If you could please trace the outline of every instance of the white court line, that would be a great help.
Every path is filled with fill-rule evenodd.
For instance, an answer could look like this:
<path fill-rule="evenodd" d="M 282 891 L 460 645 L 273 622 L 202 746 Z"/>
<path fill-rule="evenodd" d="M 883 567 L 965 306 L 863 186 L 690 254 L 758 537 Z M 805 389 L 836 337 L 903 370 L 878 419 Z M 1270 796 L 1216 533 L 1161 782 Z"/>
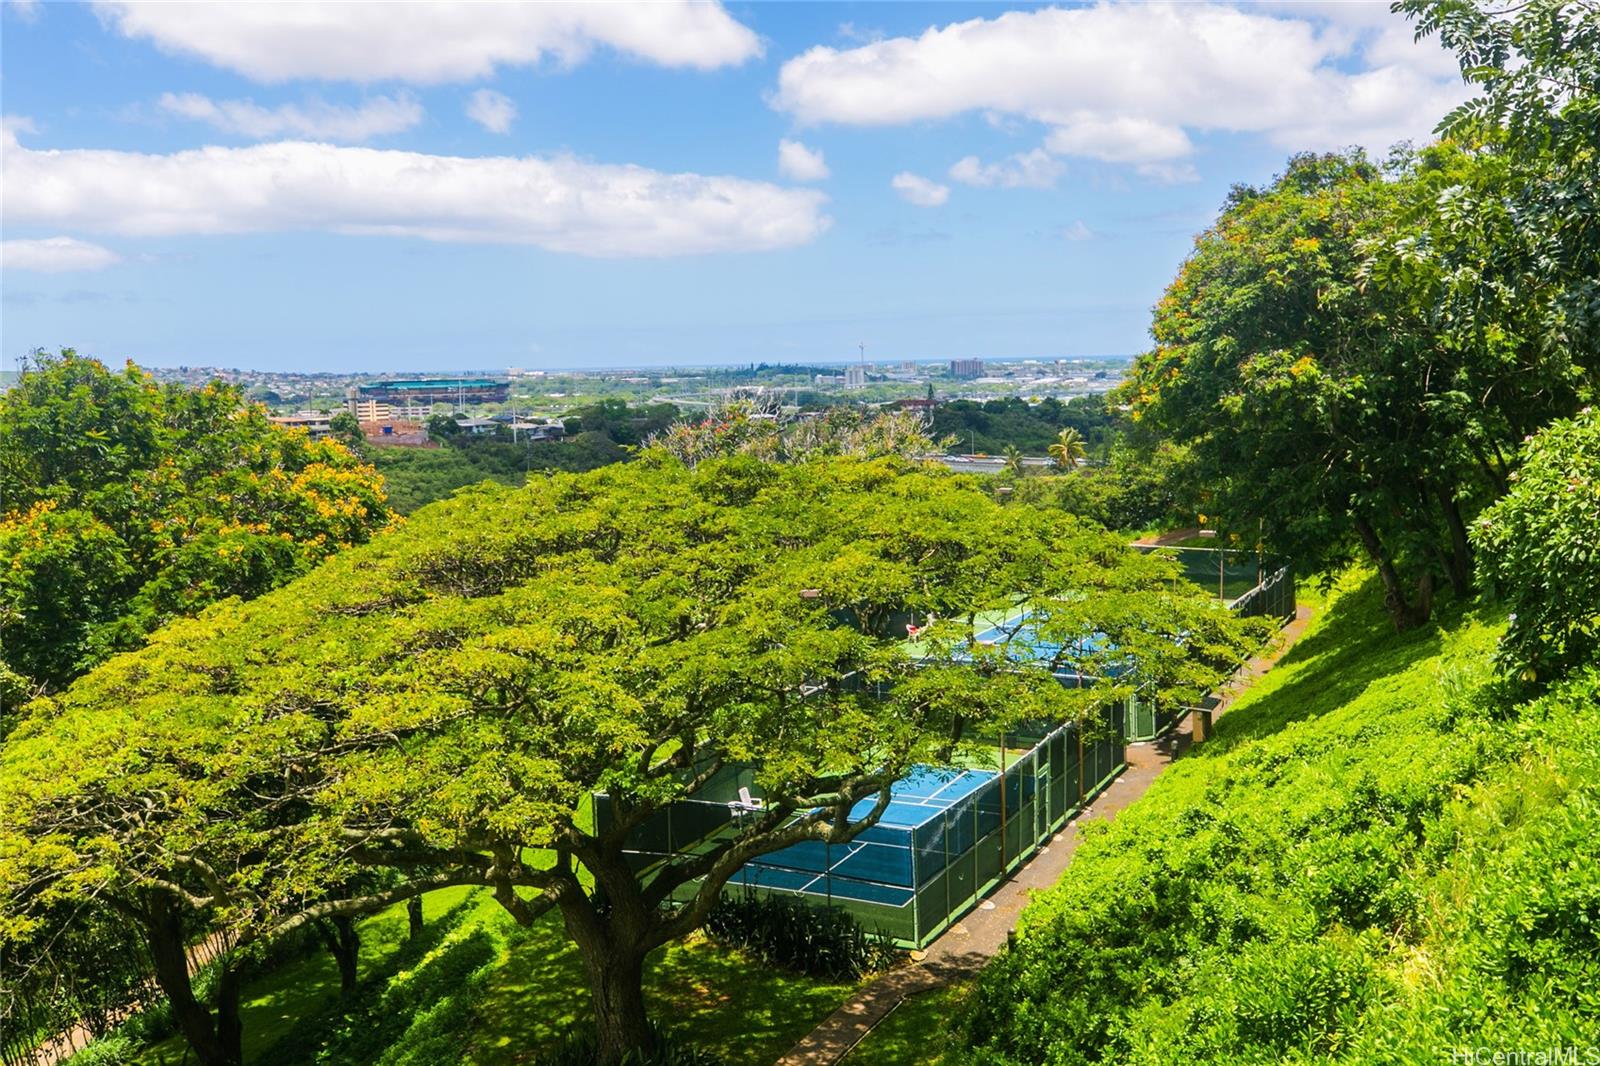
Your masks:
<path fill-rule="evenodd" d="M 998 625 L 992 626 L 983 633 L 978 635 L 975 639 L 982 643 L 984 637 L 997 632 L 1003 633 L 1008 639 L 1014 638 L 1017 630 L 1027 623 L 1031 616 L 1031 612 L 1025 612 Z"/>
<path fill-rule="evenodd" d="M 970 774 L 975 775 L 975 771 L 965 768 L 960 774 L 928 796 L 927 799 L 932 800 L 945 790 L 962 781 Z M 949 809 L 966 796 L 964 795 L 943 805 L 943 809 Z M 983 783 L 995 779 L 987 777 L 981 779 Z M 973 788 L 966 795 L 976 792 L 979 788 Z"/>

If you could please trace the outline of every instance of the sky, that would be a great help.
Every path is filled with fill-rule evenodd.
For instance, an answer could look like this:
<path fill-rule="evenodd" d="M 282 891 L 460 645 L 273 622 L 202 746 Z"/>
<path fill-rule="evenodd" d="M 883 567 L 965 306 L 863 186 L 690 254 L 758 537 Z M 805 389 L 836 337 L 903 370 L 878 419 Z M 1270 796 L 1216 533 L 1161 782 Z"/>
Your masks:
<path fill-rule="evenodd" d="M 1064 357 L 1137 353 L 1148 344 L 1149 310 L 1234 183 L 1266 183 L 1293 152 L 1424 141 L 1440 117 L 1467 95 L 1452 57 L 1381 3 L 1116 3 L 1058 6 L 946 3 L 230 4 L 5 2 L 0 12 L 0 361 L 7 369 L 33 348 L 73 347 L 112 362 L 337 371 L 575 368 L 758 362 L 871 360 Z"/>

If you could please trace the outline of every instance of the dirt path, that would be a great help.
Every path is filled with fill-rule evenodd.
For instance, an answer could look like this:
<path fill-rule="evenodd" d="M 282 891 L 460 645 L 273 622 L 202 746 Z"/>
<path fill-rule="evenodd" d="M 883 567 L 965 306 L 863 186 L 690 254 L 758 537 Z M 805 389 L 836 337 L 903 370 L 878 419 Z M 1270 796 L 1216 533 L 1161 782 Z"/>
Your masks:
<path fill-rule="evenodd" d="M 877 1024 L 908 996 L 973 976 L 1003 948 L 1033 890 L 1054 886 L 1068 865 L 1081 839 L 1081 824 L 1091 820 L 1110 820 L 1145 793 L 1157 776 L 1192 744 L 1192 715 L 1167 736 L 1152 742 L 1129 744 L 1126 770 L 1085 809 L 1006 882 L 929 946 L 925 957 L 875 980 L 800 1041 L 776 1066 L 831 1066 L 841 1060 Z M 1222 714 L 1253 681 L 1270 669 L 1304 632 L 1311 618 L 1310 609 L 1302 606 L 1270 651 L 1249 660 L 1224 688 L 1214 715 Z M 1192 530 L 1165 535 L 1170 536 L 1194 535 Z"/>

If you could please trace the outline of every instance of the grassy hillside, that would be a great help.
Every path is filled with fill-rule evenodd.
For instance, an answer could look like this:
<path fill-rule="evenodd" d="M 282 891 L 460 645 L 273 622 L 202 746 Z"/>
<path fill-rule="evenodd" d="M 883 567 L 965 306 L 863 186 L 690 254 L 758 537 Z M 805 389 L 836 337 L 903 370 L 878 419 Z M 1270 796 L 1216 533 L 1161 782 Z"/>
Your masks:
<path fill-rule="evenodd" d="M 251 981 L 243 1001 L 245 1062 L 290 1066 L 320 1063 L 379 1063 L 394 1066 L 437 1066 L 459 1062 L 494 1064 L 527 1063 L 590 1017 L 589 993 L 581 961 L 554 913 L 519 929 L 483 889 L 446 889 L 427 896 L 428 929 L 420 940 L 408 943 L 403 904 L 361 923 L 361 988 L 352 1002 L 339 1001 L 337 974 L 330 956 L 318 950 Z M 766 1066 L 849 997 L 855 985 L 800 976 L 762 965 L 740 951 L 697 936 L 656 951 L 647 963 L 645 990 L 653 1015 L 668 1031 L 714 1053 L 732 1066 Z M 145 1066 L 177 1066 L 186 1061 L 184 1041 L 176 1035 L 143 1046 L 130 1034 L 108 1038 L 72 1062 Z"/>
<path fill-rule="evenodd" d="M 1027 909 L 1019 948 L 990 967 L 959 1009 L 953 1041 L 924 1033 L 927 1060 L 947 1045 L 962 1062 L 1435 1062 L 1455 1046 L 1528 1049 L 1595 1044 L 1600 1023 L 1600 672 L 1592 671 L 1528 706 L 1510 707 L 1489 684 L 1488 659 L 1504 624 L 1494 610 L 1445 611 L 1439 625 L 1396 637 L 1370 585 L 1342 589 L 1285 661 L 1219 722 L 1218 737 L 1166 771 L 1145 798 L 1087 839 L 1061 883 Z M 851 1063 L 910 1061 L 888 1040 L 876 1056 L 870 1040 Z"/>

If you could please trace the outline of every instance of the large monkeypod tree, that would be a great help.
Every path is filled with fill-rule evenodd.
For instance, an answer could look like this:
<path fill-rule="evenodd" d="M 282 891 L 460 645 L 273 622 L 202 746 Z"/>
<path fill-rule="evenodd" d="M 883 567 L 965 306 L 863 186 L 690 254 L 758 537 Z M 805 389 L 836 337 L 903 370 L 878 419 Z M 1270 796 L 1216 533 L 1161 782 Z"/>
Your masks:
<path fill-rule="evenodd" d="M 783 466 L 740 457 L 685 466 L 658 451 L 628 465 L 537 481 L 520 490 L 480 489 L 420 511 L 405 526 L 333 558 L 306 579 L 247 604 L 228 603 L 158 633 L 147 648 L 113 659 L 35 709 L 5 747 L 0 768 L 0 932 L 15 941 L 48 935 L 43 916 L 68 893 L 90 901 L 156 898 L 246 948 L 318 919 L 353 916 L 442 885 L 481 885 L 521 924 L 555 910 L 586 964 L 602 1055 L 610 1062 L 653 1044 L 640 982 L 647 954 L 701 925 L 726 881 L 750 858 L 804 840 L 848 841 L 883 812 L 890 784 L 916 763 L 948 763 L 966 738 L 1016 719 L 1058 719 L 1085 712 L 1096 691 L 1074 690 L 974 643 L 975 613 L 1034 598 L 1091 613 L 1096 593 L 1117 597 L 1118 624 L 1152 642 L 1126 651 L 1188 685 L 1221 677 L 1257 635 L 1153 560 L 1063 513 L 999 504 L 975 482 L 897 459 L 833 459 Z M 766 803 L 725 838 L 640 870 L 628 860 L 628 832 L 726 767 L 748 769 Z M 185 1032 L 207 1066 L 238 1062 L 238 1019 L 194 1012 Z M 905 612 L 935 619 L 915 658 L 906 647 Z M 612 818 L 597 827 L 591 797 L 604 791 Z"/>

